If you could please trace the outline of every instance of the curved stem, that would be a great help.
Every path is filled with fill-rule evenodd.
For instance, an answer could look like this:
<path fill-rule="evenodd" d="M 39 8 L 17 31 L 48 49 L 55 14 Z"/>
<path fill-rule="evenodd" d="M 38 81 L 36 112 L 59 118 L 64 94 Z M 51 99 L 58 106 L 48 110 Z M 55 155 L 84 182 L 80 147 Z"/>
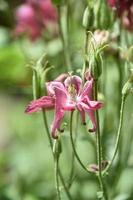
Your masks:
<path fill-rule="evenodd" d="M 75 161 L 75 155 L 73 150 L 72 155 L 72 162 L 71 160 L 72 163 L 70 172 L 69 183 L 69 188 L 70 188 L 74 179 L 74 175 Z M 79 116 L 79 112 L 76 113 L 75 129 L 75 133 L 74 144 L 76 144 L 78 130 L 78 126 Z"/>
<path fill-rule="evenodd" d="M 122 99 L 120 113 L 120 117 L 118 129 L 117 134 L 116 142 L 113 155 L 111 160 L 109 164 L 106 168 L 103 173 L 103 175 L 109 170 L 112 165 L 113 162 L 115 158 L 119 147 L 121 136 L 121 132 L 123 120 L 124 108 L 126 96 L 124 95 L 123 94 Z"/>
<path fill-rule="evenodd" d="M 52 151 L 53 147 L 53 144 L 52 139 L 51 139 L 49 130 L 46 116 L 46 115 L 44 108 L 42 112 L 43 116 L 43 120 L 46 130 L 47 135 L 51 149 Z M 52 152 L 53 154 L 53 151 Z"/>
<path fill-rule="evenodd" d="M 66 193 L 69 200 L 72 200 L 72 198 L 69 192 L 68 188 L 65 183 L 64 180 L 64 179 L 61 173 L 60 169 L 58 169 L 58 173 L 63 186 L 63 188 L 64 188 Z"/>
<path fill-rule="evenodd" d="M 72 110 L 70 117 L 70 137 L 73 150 L 75 156 L 77 160 L 83 169 L 89 173 L 90 173 L 87 169 L 86 167 L 82 162 L 79 157 L 75 148 L 74 142 L 72 134 L 72 130 L 73 118 L 73 112 Z"/>
<path fill-rule="evenodd" d="M 100 186 L 101 190 L 103 193 L 104 198 L 107 200 L 108 200 L 108 198 L 105 186 L 104 185 L 102 174 L 102 149 L 101 140 L 100 131 L 99 116 L 98 110 L 96 110 L 96 115 L 97 127 L 96 138 L 97 150 L 97 154 L 98 166 L 99 170 L 98 173 L 97 173 Z M 96 79 L 95 82 L 94 87 L 95 85 L 94 92 L 94 97 L 96 101 L 98 100 L 97 96 L 98 92 L 98 82 Z"/>

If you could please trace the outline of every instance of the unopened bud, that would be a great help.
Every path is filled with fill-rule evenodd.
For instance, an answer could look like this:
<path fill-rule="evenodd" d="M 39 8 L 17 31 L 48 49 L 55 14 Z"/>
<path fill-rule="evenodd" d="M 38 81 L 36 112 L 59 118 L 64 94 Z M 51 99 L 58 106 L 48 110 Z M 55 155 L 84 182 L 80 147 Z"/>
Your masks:
<path fill-rule="evenodd" d="M 111 23 L 111 16 L 112 18 L 111 14 L 112 14 L 107 5 L 105 1 L 106 0 L 101 0 L 96 4 L 95 9 L 95 27 L 97 28 L 104 29 L 108 29 Z"/>
<path fill-rule="evenodd" d="M 133 63 L 127 61 L 126 63 L 125 61 L 125 72 L 127 76 L 128 77 L 132 77 L 133 75 Z"/>
<path fill-rule="evenodd" d="M 53 151 L 55 157 L 58 158 L 59 158 L 60 155 L 62 151 L 61 141 L 59 137 L 57 137 L 59 138 L 54 140 Z"/>
<path fill-rule="evenodd" d="M 83 23 L 82 21 L 83 26 L 87 29 L 85 30 L 90 30 L 90 29 L 93 25 L 94 17 L 94 13 L 92 8 L 86 7 L 86 8 L 83 15 Z"/>
<path fill-rule="evenodd" d="M 97 48 L 100 47 L 108 42 L 109 38 L 109 32 L 105 30 L 99 30 L 99 29 L 95 31 L 93 36 L 95 40 L 96 46 Z"/>
<path fill-rule="evenodd" d="M 87 169 L 88 169 L 89 172 L 91 172 L 95 173 L 99 171 L 98 165 L 94 164 L 90 164 Z"/>
<path fill-rule="evenodd" d="M 41 57 L 32 68 L 33 70 L 33 85 L 32 83 L 33 87 L 33 93 L 34 99 L 39 98 L 41 95 L 42 88 L 44 91 L 44 82 L 46 75 L 47 72 L 52 68 L 53 68 L 53 65 L 52 67 L 47 59 L 46 54 L 43 54 Z"/>
<path fill-rule="evenodd" d="M 48 60 L 47 59 L 47 55 L 45 54 L 43 54 L 37 62 L 36 65 L 36 70 L 39 70 L 37 71 L 41 73 L 49 68 L 51 68 L 51 66 Z"/>
<path fill-rule="evenodd" d="M 99 53 L 97 54 L 94 53 L 94 54 L 91 58 L 89 66 L 91 75 L 92 75 L 94 79 L 98 79 L 102 73 L 102 67 L 103 63 L 101 55 Z"/>
<path fill-rule="evenodd" d="M 122 94 L 125 96 L 129 95 L 132 91 L 133 93 L 133 77 L 131 76 L 127 82 L 125 84 L 122 90 Z"/>

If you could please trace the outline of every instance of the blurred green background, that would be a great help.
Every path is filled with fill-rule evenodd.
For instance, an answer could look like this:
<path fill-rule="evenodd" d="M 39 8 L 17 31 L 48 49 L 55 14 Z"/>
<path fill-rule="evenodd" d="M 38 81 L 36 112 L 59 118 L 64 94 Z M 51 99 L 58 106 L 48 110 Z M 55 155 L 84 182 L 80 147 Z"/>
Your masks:
<path fill-rule="evenodd" d="M 47 75 L 46 79 L 51 80 L 56 77 L 61 73 L 67 71 L 63 62 L 63 54 L 61 41 L 59 35 L 51 36 L 48 32 L 44 33 L 45 37 L 41 37 L 35 41 L 31 41 L 28 37 L 20 37 L 16 38 L 13 33 L 15 25 L 14 13 L 17 6 L 24 2 L 22 1 L 7 1 L 1 0 L 0 3 L 0 92 L 0 181 L 0 200 L 52 200 L 56 199 L 56 192 L 54 182 L 54 178 L 53 159 L 43 123 L 42 114 L 38 113 L 31 115 L 27 115 L 23 112 L 28 103 L 33 99 L 32 94 L 32 71 L 29 64 L 36 61 L 46 51 L 50 63 L 56 67 L 50 70 Z M 116 135 L 116 131 L 118 126 L 121 88 L 120 83 L 120 77 L 122 80 L 122 86 L 127 79 L 125 68 L 125 60 L 121 58 L 117 59 L 114 55 L 107 51 L 103 56 L 104 64 L 103 73 L 100 79 L 99 96 L 104 102 L 104 107 L 100 113 L 104 159 L 110 159 L 113 152 Z M 133 200 L 133 119 L 133 96 L 129 96 L 126 102 L 126 107 L 124 113 L 124 122 L 122 132 L 122 147 L 120 153 L 121 159 L 119 165 L 116 161 L 113 167 L 106 179 L 106 183 L 108 187 L 108 192 L 112 195 L 112 199 L 117 200 Z M 78 74 L 83 64 L 84 56 L 83 57 L 84 47 L 84 29 L 82 26 L 82 17 L 84 9 L 86 5 L 86 1 L 70 1 L 71 10 L 70 17 L 71 21 L 70 25 L 70 44 L 69 48 L 71 56 L 72 70 Z M 70 190 L 74 200 L 93 200 L 97 199 L 96 194 L 99 188 L 96 178 L 85 173 L 75 160 L 74 181 Z M 95 139 L 95 135 L 88 133 L 79 121 L 77 135 L 77 150 L 82 160 L 86 165 L 96 162 L 96 152 L 94 143 Z M 72 149 L 70 143 L 68 124 L 65 131 L 62 135 L 62 143 L 63 151 L 61 155 L 60 166 L 66 182 L 69 181 L 69 176 L 71 168 L 72 158 Z M 124 31 L 123 37 L 126 38 L 126 42 L 122 42 L 123 48 L 127 48 L 133 44 L 133 38 L 131 33 Z M 53 118 L 53 111 L 49 111 L 47 114 L 49 124 L 50 126 Z M 67 199 L 63 187 L 61 193 L 63 200 Z M 64 121 L 67 123 L 69 115 L 68 113 Z M 119 72 L 119 68 L 121 68 L 122 74 L 122 79 Z M 116 33 L 117 29 L 113 27 L 113 31 Z M 75 128 L 77 123 L 75 119 Z"/>

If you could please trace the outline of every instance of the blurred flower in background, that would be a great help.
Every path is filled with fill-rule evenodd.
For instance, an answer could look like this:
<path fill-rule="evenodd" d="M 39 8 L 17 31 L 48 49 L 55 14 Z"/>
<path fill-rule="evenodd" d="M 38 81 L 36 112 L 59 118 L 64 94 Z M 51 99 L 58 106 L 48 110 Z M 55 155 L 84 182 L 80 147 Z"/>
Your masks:
<path fill-rule="evenodd" d="M 108 4 L 117 11 L 118 16 L 121 18 L 121 22 L 124 28 L 130 31 L 133 31 L 133 1 L 131 0 L 108 0 Z"/>
<path fill-rule="evenodd" d="M 23 4 L 22 4 L 16 9 L 15 16 L 17 24 L 16 25 L 15 31 L 15 35 L 20 35 L 24 33 L 26 33 L 32 41 L 33 40 L 34 40 L 41 36 L 43 30 L 47 29 L 50 23 L 52 23 L 52 26 L 57 20 L 57 13 L 55 8 L 52 4 L 50 0 L 28 0 Z"/>

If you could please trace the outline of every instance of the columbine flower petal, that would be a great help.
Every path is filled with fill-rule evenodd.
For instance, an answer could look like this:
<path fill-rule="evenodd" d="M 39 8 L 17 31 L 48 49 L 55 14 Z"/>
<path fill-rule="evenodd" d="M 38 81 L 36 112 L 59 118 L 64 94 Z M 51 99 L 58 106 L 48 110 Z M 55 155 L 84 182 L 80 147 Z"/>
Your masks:
<path fill-rule="evenodd" d="M 83 100 L 84 103 L 88 105 L 88 106 L 91 110 L 95 110 L 100 109 L 103 105 L 104 104 L 98 101 L 92 101 L 88 98 L 90 97 L 85 96 L 85 98 Z"/>
<path fill-rule="evenodd" d="M 55 112 L 54 121 L 53 121 L 51 129 L 52 135 L 55 138 L 57 138 L 56 130 L 60 129 L 60 125 L 65 113 L 64 109 L 63 108 L 65 103 L 66 105 L 67 98 L 65 90 L 62 90 L 62 88 L 59 88 L 57 85 L 56 87 L 53 83 L 53 85 L 51 85 L 51 89 L 54 91 L 55 95 Z"/>
<path fill-rule="evenodd" d="M 58 88 L 59 88 L 66 93 L 66 90 L 64 86 L 61 82 L 57 81 L 50 81 L 52 82 L 47 82 L 46 85 L 47 90 L 49 95 L 53 95 L 51 96 L 55 95 L 55 90 L 53 89 Z"/>
<path fill-rule="evenodd" d="M 51 109 L 49 108 L 54 108 L 54 106 L 55 102 L 53 98 L 49 96 L 44 96 L 40 98 L 31 102 L 27 107 L 25 111 L 26 113 L 30 113 L 37 112 L 37 111 L 42 109 L 42 108 L 46 109 L 47 108 Z"/>
<path fill-rule="evenodd" d="M 80 104 L 77 104 L 77 108 L 80 114 L 81 118 L 83 124 L 86 125 L 85 118 L 85 112 Z"/>
<path fill-rule="evenodd" d="M 93 79 L 92 78 L 86 82 L 84 86 L 81 94 L 80 93 L 80 97 L 81 99 L 85 97 L 83 96 L 89 96 L 90 98 L 92 91 L 93 83 Z"/>
<path fill-rule="evenodd" d="M 89 109 L 85 106 L 83 106 L 84 111 L 88 114 L 93 126 L 93 128 L 88 130 L 90 131 L 88 132 L 95 132 L 96 130 L 97 125 L 96 124 L 95 115 L 94 111 Z"/>

